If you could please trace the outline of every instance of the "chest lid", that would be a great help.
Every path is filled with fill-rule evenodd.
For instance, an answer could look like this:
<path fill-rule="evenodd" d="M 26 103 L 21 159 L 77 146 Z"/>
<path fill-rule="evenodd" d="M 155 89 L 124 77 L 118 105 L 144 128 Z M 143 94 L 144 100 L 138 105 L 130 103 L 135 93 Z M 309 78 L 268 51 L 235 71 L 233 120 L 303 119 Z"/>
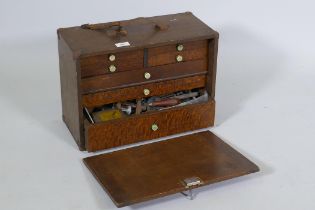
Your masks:
<path fill-rule="evenodd" d="M 188 190 L 205 185 L 256 172 L 260 169 L 257 166 L 227 144 L 211 132 L 207 131 L 176 138 L 169 140 L 139 146 L 122 150 L 90 157 L 83 159 L 86 165 L 117 206 L 121 207 Z"/>
<path fill-rule="evenodd" d="M 177 43 L 183 41 L 187 41 L 212 38 L 218 36 L 218 33 L 201 21 L 190 12 L 176 14 L 159 16 L 144 18 L 143 17 L 134 19 L 100 24 L 88 25 L 58 29 L 58 37 L 63 38 L 70 48 L 76 55 L 90 55 L 94 54 L 133 50 L 139 48 L 144 48 L 171 43 Z"/>

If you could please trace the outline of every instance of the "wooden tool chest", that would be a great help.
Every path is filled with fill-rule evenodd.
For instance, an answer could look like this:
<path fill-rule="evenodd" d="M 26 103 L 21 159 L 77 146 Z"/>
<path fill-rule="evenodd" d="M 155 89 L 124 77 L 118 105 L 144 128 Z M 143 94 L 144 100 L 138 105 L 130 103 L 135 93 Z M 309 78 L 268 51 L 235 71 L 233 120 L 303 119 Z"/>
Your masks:
<path fill-rule="evenodd" d="M 208 127 L 214 125 L 215 103 L 215 85 L 218 44 L 218 33 L 210 28 L 191 13 L 187 12 L 178 14 L 161 16 L 98 24 L 87 24 L 75 27 L 58 29 L 58 40 L 63 118 L 80 149 L 91 152 L 157 138 Z M 170 140 L 175 143 L 146 145 L 137 149 L 118 152 L 87 158 L 85 162 L 118 207 L 189 189 L 189 181 L 185 182 L 185 178 L 199 182 L 195 187 L 250 173 L 259 170 L 256 166 L 209 132 L 188 137 L 182 141 Z M 173 183 L 166 181 L 164 188 L 158 187 L 162 182 L 145 168 L 152 164 L 150 160 L 151 154 L 156 157 L 153 162 L 157 160 L 168 161 L 161 155 L 170 155 L 167 151 L 177 156 L 185 154 L 192 158 L 180 175 L 175 175 L 179 169 L 170 169 L 171 165 L 158 165 L 156 173 L 164 173 L 165 177 L 171 175 L 178 180 Z M 204 148 L 204 153 L 197 157 L 190 156 L 199 150 L 191 149 L 195 146 L 192 141 L 196 141 L 196 148 Z M 222 170 L 215 172 L 206 167 L 212 166 L 219 167 L 215 164 L 222 164 Z M 196 158 L 203 158 L 197 168 L 192 164 Z M 208 152 L 221 153 L 217 156 L 206 154 Z M 172 159 L 174 164 L 181 159 L 177 158 Z M 127 184 L 130 179 L 136 184 Z M 149 184 L 155 189 L 147 189 Z M 144 165 L 139 173 L 140 164 Z M 133 168 L 137 168 L 137 172 L 132 172 Z M 218 147 L 216 152 L 212 146 Z M 107 174 L 109 169 L 113 174 Z M 119 171 L 125 171 L 123 176 Z M 136 162 L 131 163 L 130 158 Z"/>
<path fill-rule="evenodd" d="M 218 38 L 218 34 L 190 13 L 171 15 L 148 18 L 139 18 L 131 20 L 104 24 L 90 25 L 68 28 L 63 28 L 58 30 L 63 118 L 81 150 L 95 151 L 184 132 L 212 126 L 214 122 L 214 113 L 215 107 L 214 94 Z M 190 90 L 203 87 L 208 93 L 209 97 L 207 102 L 153 112 L 154 111 L 105 122 L 91 124 L 85 117 L 83 113 L 83 108 L 91 109 L 107 104 L 164 95 L 180 91 Z M 116 44 L 129 42 L 129 46 L 117 47 Z M 152 124 L 158 125 L 158 130 L 152 131 Z M 118 33 L 123 30 L 126 34 Z"/>

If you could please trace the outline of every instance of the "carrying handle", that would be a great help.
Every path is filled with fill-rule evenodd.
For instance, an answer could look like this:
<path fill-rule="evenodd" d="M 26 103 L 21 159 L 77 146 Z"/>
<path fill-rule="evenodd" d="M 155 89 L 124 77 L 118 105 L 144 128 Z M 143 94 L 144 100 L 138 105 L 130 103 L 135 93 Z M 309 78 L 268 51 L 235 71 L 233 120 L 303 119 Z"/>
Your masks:
<path fill-rule="evenodd" d="M 116 22 L 105 23 L 91 24 L 85 24 L 81 25 L 82 30 L 83 29 L 94 30 L 107 30 L 116 27 L 116 28 L 113 33 L 108 33 L 111 35 L 118 36 L 116 35 L 121 35 L 126 36 L 128 33 L 126 29 L 124 29 L 124 25 L 125 27 L 127 22 L 122 22 L 118 21 Z M 155 21 L 154 25 L 155 29 L 159 31 L 164 31 L 168 30 L 169 26 L 170 25 L 161 22 L 157 23 Z"/>
<path fill-rule="evenodd" d="M 159 23 L 155 23 L 155 27 L 157 30 L 164 31 L 168 30 L 169 26 L 170 25 L 160 22 Z"/>
<path fill-rule="evenodd" d="M 102 30 L 109 29 L 115 27 L 117 27 L 118 28 L 114 30 L 115 32 L 114 36 L 121 35 L 126 36 L 128 32 L 123 28 L 123 24 L 122 23 L 118 21 L 118 22 L 103 23 L 93 24 L 85 24 L 81 25 L 81 28 L 85 29 L 94 30 Z"/>

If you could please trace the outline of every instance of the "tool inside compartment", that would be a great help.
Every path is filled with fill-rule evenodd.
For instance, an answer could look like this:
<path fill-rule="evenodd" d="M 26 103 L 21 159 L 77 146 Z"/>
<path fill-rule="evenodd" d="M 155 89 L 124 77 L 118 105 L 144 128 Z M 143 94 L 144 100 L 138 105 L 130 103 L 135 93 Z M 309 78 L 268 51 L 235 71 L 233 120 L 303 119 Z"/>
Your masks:
<path fill-rule="evenodd" d="M 194 89 L 183 91 L 179 91 L 169 94 L 159 96 L 155 96 L 139 99 L 130 100 L 121 102 L 106 104 L 96 107 L 88 109 L 84 107 L 83 110 L 85 118 L 91 123 L 99 123 L 140 114 L 144 114 L 150 112 L 154 112 L 188 105 L 200 103 L 208 101 L 208 95 L 207 91 L 203 88 Z"/>

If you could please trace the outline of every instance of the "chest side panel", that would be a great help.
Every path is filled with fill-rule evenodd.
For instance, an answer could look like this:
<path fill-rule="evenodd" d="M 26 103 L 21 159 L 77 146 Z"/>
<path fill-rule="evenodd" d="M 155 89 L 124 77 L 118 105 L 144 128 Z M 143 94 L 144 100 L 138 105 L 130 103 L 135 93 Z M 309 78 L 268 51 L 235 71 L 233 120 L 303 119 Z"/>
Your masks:
<path fill-rule="evenodd" d="M 70 131 L 80 149 L 84 149 L 84 138 L 82 138 L 83 133 L 82 122 L 80 118 L 81 113 L 80 106 L 80 100 L 79 83 L 77 71 L 77 63 L 73 56 L 73 52 L 69 48 L 62 38 L 63 37 L 59 37 L 58 42 L 59 59 L 60 75 L 61 88 L 62 108 L 62 115 L 63 119 Z"/>

